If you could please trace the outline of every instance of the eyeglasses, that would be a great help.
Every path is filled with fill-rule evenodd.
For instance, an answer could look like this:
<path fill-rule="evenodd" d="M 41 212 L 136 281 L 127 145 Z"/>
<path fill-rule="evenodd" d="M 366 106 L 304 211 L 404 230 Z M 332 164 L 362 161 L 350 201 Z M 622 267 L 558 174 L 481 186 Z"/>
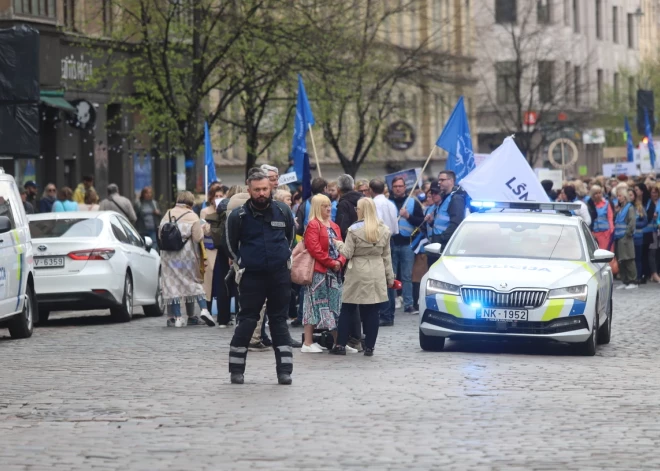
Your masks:
<path fill-rule="evenodd" d="M 439 182 L 441 183 L 445 181 L 446 181 L 450 180 L 446 178 L 439 178 L 438 181 Z"/>

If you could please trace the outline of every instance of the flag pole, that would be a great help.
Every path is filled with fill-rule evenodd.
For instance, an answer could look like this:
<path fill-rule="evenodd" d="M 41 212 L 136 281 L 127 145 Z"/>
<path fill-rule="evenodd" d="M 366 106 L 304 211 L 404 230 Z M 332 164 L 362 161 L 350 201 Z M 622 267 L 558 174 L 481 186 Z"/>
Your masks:
<path fill-rule="evenodd" d="M 319 178 L 320 177 L 322 177 L 320 166 L 316 149 L 314 140 L 313 135 L 311 124 L 308 123 L 308 129 L 310 134 L 312 146 L 314 154 L 316 164 Z"/>
<path fill-rule="evenodd" d="M 421 178 L 423 178 L 424 173 L 437 147 L 438 146 L 434 145 L 423 167 L 419 178 L 417 178 L 415 183 L 408 196 L 405 202 L 404 203 L 403 208 L 407 207 L 408 202 L 412 196 Z M 397 221 L 400 220 L 401 216 L 399 214 Z"/>
<path fill-rule="evenodd" d="M 205 165 L 205 198 L 207 202 L 208 200 L 208 191 L 209 187 L 208 182 L 208 165 Z"/>

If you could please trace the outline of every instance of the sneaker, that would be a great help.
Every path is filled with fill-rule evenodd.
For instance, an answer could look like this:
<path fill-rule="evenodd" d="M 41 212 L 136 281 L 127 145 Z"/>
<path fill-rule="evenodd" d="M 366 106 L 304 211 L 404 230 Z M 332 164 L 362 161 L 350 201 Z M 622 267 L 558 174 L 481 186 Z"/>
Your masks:
<path fill-rule="evenodd" d="M 244 384 L 244 375 L 240 373 L 231 373 L 231 377 L 230 380 L 232 384 Z"/>
<path fill-rule="evenodd" d="M 379 324 L 380 327 L 388 327 L 393 326 L 393 321 L 391 321 L 381 320 Z"/>
<path fill-rule="evenodd" d="M 628 290 L 637 289 L 638 287 L 638 285 L 636 284 L 631 284 L 625 287 L 627 288 L 624 289 Z"/>
<path fill-rule="evenodd" d="M 190 326 L 197 326 L 202 325 L 205 323 L 197 316 L 189 316 L 187 321 L 187 325 Z"/>
<path fill-rule="evenodd" d="M 626 289 L 628 285 L 623 284 L 619 286 L 614 289 L 619 290 Z"/>
<path fill-rule="evenodd" d="M 346 345 L 345 348 L 346 352 L 349 353 L 358 353 L 358 350 L 348 345 Z"/>
<path fill-rule="evenodd" d="M 205 322 L 207 326 L 212 327 L 216 325 L 216 323 L 213 318 L 213 317 L 207 309 L 202 309 L 200 314 L 200 318 Z"/>
<path fill-rule="evenodd" d="M 176 319 L 174 318 L 168 318 L 166 323 L 167 327 L 175 327 Z"/>
<path fill-rule="evenodd" d="M 400 309 L 403 305 L 403 299 L 400 295 L 399 297 L 396 297 L 395 302 L 395 309 Z"/>
<path fill-rule="evenodd" d="M 346 344 L 359 352 L 363 351 L 363 346 L 361 341 L 356 339 L 350 336 Z"/>
<path fill-rule="evenodd" d="M 417 311 L 413 306 L 409 306 L 405 308 L 404 313 L 408 314 L 412 314 L 414 315 L 419 313 L 418 309 Z"/>
<path fill-rule="evenodd" d="M 317 347 L 321 349 L 322 350 L 327 350 L 327 348 L 321 345 L 316 342 L 312 344 L 312 345 Z"/>
<path fill-rule="evenodd" d="M 338 345 L 335 345 L 329 352 L 329 354 L 338 355 L 346 355 L 346 348 L 342 346 Z"/>
<path fill-rule="evenodd" d="M 262 338 L 262 343 L 268 347 L 271 347 L 272 345 L 272 340 L 268 337 L 266 336 Z"/>
<path fill-rule="evenodd" d="M 253 352 L 262 352 L 270 350 L 270 347 L 266 346 L 261 342 L 257 342 L 259 343 L 251 343 L 248 348 L 248 351 Z"/>
<path fill-rule="evenodd" d="M 364 352 L 364 356 L 373 356 L 374 350 L 370 348 L 366 348 Z"/>
<path fill-rule="evenodd" d="M 303 344 L 301 348 L 301 353 L 321 353 L 324 351 L 317 344 L 307 345 Z"/>
<path fill-rule="evenodd" d="M 218 327 L 223 329 L 228 328 L 229 325 L 227 324 L 218 324 Z"/>
<path fill-rule="evenodd" d="M 175 323 L 175 327 L 182 327 L 186 326 L 186 324 L 184 320 L 181 316 L 177 317 L 176 318 Z"/>

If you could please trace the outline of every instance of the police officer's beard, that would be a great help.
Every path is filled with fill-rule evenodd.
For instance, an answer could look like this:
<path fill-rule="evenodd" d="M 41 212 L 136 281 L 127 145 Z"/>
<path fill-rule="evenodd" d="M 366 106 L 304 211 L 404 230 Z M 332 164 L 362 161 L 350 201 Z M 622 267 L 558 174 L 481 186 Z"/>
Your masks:
<path fill-rule="evenodd" d="M 255 198 L 252 198 L 251 200 L 254 207 L 258 209 L 265 209 L 268 205 L 270 201 L 270 199 L 266 197 L 259 197 Z"/>

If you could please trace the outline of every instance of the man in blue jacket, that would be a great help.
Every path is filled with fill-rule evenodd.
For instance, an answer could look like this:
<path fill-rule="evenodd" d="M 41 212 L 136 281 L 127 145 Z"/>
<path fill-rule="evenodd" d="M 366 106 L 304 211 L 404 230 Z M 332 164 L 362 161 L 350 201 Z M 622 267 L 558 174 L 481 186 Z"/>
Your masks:
<path fill-rule="evenodd" d="M 259 319 L 260 312 L 265 302 L 276 360 L 276 370 L 279 384 L 290 384 L 293 362 L 292 349 L 286 321 L 288 314 L 291 293 L 290 264 L 291 248 L 295 238 L 295 226 L 292 213 L 286 205 L 271 199 L 271 188 L 267 174 L 258 172 L 249 176 L 247 181 L 250 198 L 243 206 L 231 212 L 227 220 L 226 234 L 228 251 L 237 270 L 236 279 L 238 286 L 240 310 L 237 317 L 238 323 L 230 344 L 229 367 L 232 384 L 243 384 L 248 346 Z"/>

